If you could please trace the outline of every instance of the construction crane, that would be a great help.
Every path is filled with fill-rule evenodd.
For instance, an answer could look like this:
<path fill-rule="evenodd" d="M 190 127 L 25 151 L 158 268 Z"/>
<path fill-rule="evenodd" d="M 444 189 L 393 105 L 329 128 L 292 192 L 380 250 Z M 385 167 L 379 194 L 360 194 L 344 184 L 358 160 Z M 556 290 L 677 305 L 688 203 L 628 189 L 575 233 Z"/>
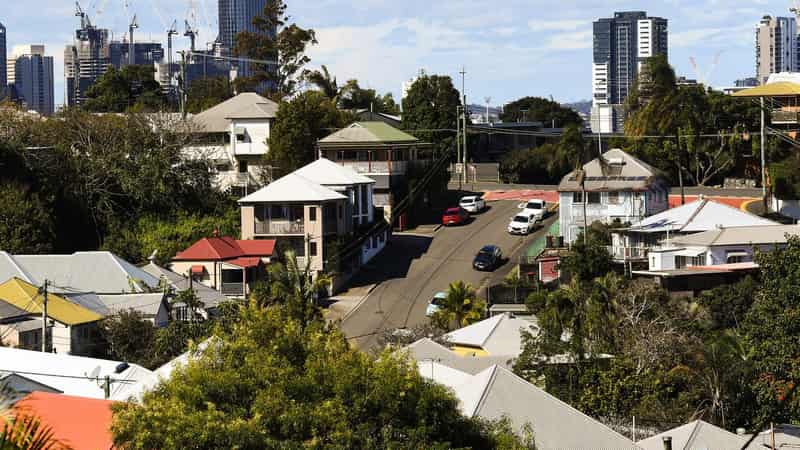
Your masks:
<path fill-rule="evenodd" d="M 184 36 L 190 38 L 190 51 L 193 52 L 195 51 L 195 43 L 198 33 L 196 29 L 192 27 L 188 20 L 185 20 L 185 29 Z"/>
<path fill-rule="evenodd" d="M 137 21 L 137 17 L 135 13 L 129 26 L 129 64 L 134 66 L 135 62 L 135 55 L 134 34 L 134 30 L 139 28 Z"/>
<path fill-rule="evenodd" d="M 81 6 L 77 0 L 75 3 L 76 8 L 75 13 L 75 17 L 80 17 L 81 25 L 81 29 L 84 29 L 92 25 L 88 16 Z"/>
<path fill-rule="evenodd" d="M 693 68 L 699 83 L 707 86 L 707 81 L 718 65 L 722 51 L 718 51 L 714 56 L 712 60 L 711 64 L 708 69 L 704 72 L 701 71 L 694 57 L 689 57 L 689 60 Z"/>
<path fill-rule="evenodd" d="M 794 13 L 798 20 L 800 20 L 800 1 L 796 0 L 793 0 L 793 6 L 789 8 L 790 12 Z"/>
<path fill-rule="evenodd" d="M 178 34 L 176 27 L 177 27 L 177 20 L 174 20 L 171 26 L 167 31 L 167 42 L 168 48 L 167 59 L 167 63 L 169 78 L 169 85 L 173 84 L 172 83 L 173 69 L 173 61 L 172 42 L 173 36 Z"/>

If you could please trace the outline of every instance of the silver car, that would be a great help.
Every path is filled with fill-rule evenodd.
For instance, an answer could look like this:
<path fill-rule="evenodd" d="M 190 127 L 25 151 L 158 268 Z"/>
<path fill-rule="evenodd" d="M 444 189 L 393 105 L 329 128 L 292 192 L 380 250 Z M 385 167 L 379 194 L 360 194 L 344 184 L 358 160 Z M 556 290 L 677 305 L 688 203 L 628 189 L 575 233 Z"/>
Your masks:
<path fill-rule="evenodd" d="M 471 213 L 478 213 L 482 211 L 486 207 L 485 200 L 479 196 L 465 196 L 460 199 L 459 204 L 460 207 Z"/>

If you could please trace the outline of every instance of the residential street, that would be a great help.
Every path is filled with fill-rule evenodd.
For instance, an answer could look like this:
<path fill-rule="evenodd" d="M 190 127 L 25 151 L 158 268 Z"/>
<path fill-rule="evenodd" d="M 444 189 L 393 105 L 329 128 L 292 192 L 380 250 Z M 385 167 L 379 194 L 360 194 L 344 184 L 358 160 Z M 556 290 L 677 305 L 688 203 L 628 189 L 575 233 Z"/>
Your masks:
<path fill-rule="evenodd" d="M 511 271 L 523 245 L 541 234 L 556 219 L 555 215 L 545 220 L 543 227 L 526 237 L 512 236 L 507 233 L 506 228 L 510 219 L 517 211 L 518 201 L 490 202 L 489 209 L 464 226 L 440 229 L 433 234 L 395 234 L 386 249 L 365 270 L 356 284 L 367 284 L 382 280 L 381 284 L 342 322 L 342 328 L 345 334 L 357 348 L 366 349 L 375 347 L 382 330 L 404 327 L 412 327 L 428 320 L 424 315 L 428 302 L 436 292 L 446 290 L 450 282 L 460 280 L 470 283 L 476 288 L 485 286 L 491 280 L 499 280 Z M 478 272 L 471 267 L 472 259 L 480 248 L 488 244 L 500 245 L 506 260 L 504 265 L 492 273 Z"/>

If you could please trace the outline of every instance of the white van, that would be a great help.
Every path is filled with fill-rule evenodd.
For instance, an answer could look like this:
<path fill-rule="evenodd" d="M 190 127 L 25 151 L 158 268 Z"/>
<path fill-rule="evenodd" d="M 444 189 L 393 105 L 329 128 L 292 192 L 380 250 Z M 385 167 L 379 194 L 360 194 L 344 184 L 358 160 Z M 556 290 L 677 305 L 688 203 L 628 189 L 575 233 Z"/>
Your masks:
<path fill-rule="evenodd" d="M 512 217 L 508 227 L 508 232 L 511 234 L 516 234 L 525 235 L 530 233 L 536 226 L 537 221 L 538 221 L 536 213 L 524 210 Z"/>

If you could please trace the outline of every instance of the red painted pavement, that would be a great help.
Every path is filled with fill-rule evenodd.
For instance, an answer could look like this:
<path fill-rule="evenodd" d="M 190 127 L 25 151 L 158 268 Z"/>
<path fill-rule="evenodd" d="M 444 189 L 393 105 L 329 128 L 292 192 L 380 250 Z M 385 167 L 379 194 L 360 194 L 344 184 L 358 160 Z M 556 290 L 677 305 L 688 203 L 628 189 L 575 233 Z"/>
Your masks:
<path fill-rule="evenodd" d="M 520 201 L 526 201 L 532 199 L 542 199 L 549 203 L 558 203 L 558 192 L 554 191 L 536 190 L 511 190 L 505 191 L 499 190 L 497 191 L 487 191 L 483 197 L 486 201 L 511 200 Z M 756 199 L 751 197 L 732 197 L 708 196 L 705 198 L 737 208 L 739 209 L 743 203 Z M 669 202 L 671 208 L 681 205 L 681 199 L 680 195 L 670 195 Z M 695 195 L 687 195 L 685 199 L 686 203 L 697 200 L 699 196 Z"/>

